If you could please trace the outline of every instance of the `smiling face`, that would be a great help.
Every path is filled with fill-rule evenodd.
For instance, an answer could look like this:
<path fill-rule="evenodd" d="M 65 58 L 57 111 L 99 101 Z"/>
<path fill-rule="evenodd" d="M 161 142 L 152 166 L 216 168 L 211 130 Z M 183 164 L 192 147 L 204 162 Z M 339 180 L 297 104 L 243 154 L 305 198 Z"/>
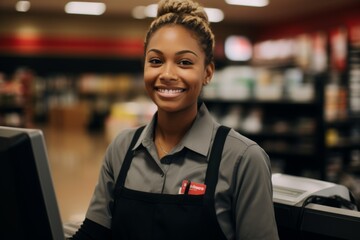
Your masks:
<path fill-rule="evenodd" d="M 194 35 L 191 31 L 179 25 L 168 25 L 159 29 L 153 34 L 148 43 L 145 53 L 144 78 L 145 86 L 148 93 L 151 98 L 158 107 L 159 112 L 163 111 L 168 112 L 172 112 L 191 111 L 196 113 L 197 107 L 197 100 L 200 94 L 203 85 L 211 79 L 214 69 L 214 64 L 205 65 L 205 54 Z"/>

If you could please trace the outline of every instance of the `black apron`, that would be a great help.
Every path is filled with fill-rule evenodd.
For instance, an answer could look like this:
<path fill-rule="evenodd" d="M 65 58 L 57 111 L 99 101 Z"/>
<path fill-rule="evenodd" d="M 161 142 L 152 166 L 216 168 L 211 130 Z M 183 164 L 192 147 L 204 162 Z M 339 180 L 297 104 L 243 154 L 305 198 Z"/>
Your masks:
<path fill-rule="evenodd" d="M 124 185 L 128 170 L 132 161 L 133 155 L 132 149 L 138 138 L 143 128 L 139 128 L 135 134 L 126 155 L 115 186 L 115 197 L 112 222 L 112 231 L 113 239 L 124 240 L 199 240 L 226 240 L 217 220 L 214 203 L 214 195 L 218 177 L 218 172 L 224 143 L 227 135 L 230 129 L 221 125 L 216 134 L 209 161 L 205 178 L 206 190 L 204 195 L 170 194 L 151 193 L 138 191 L 125 188 Z"/>

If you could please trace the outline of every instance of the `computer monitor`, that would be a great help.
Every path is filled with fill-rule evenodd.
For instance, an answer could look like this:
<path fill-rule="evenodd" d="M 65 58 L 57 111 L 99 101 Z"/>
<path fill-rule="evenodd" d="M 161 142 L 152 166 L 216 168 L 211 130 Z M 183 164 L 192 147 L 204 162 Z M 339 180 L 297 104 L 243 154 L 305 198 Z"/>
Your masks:
<path fill-rule="evenodd" d="M 46 147 L 42 130 L 5 127 L 0 127 L 0 184 L 1 188 L 0 207 L 0 235 L 2 239 L 45 239 L 64 240 L 64 233 L 51 176 L 47 155 Z"/>

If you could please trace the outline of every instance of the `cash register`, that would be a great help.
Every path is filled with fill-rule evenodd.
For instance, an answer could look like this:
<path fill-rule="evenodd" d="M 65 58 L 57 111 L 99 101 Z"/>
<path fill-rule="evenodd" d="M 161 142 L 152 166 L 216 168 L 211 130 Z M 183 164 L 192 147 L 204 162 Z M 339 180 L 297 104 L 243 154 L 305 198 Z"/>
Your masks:
<path fill-rule="evenodd" d="M 360 240 L 360 214 L 350 192 L 345 186 L 325 181 L 277 173 L 272 175 L 273 193 L 273 197 L 275 213 L 279 234 L 281 240 L 326 240 L 343 239 L 356 240 Z"/>

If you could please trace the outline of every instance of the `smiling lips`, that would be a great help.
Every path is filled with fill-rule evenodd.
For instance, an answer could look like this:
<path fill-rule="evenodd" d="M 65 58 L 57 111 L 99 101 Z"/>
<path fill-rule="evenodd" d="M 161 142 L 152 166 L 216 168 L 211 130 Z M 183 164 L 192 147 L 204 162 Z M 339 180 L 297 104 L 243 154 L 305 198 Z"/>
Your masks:
<path fill-rule="evenodd" d="M 160 88 L 156 88 L 156 90 L 162 98 L 163 97 L 170 98 L 178 96 L 183 92 L 186 90 L 184 89 L 168 89 Z"/>

